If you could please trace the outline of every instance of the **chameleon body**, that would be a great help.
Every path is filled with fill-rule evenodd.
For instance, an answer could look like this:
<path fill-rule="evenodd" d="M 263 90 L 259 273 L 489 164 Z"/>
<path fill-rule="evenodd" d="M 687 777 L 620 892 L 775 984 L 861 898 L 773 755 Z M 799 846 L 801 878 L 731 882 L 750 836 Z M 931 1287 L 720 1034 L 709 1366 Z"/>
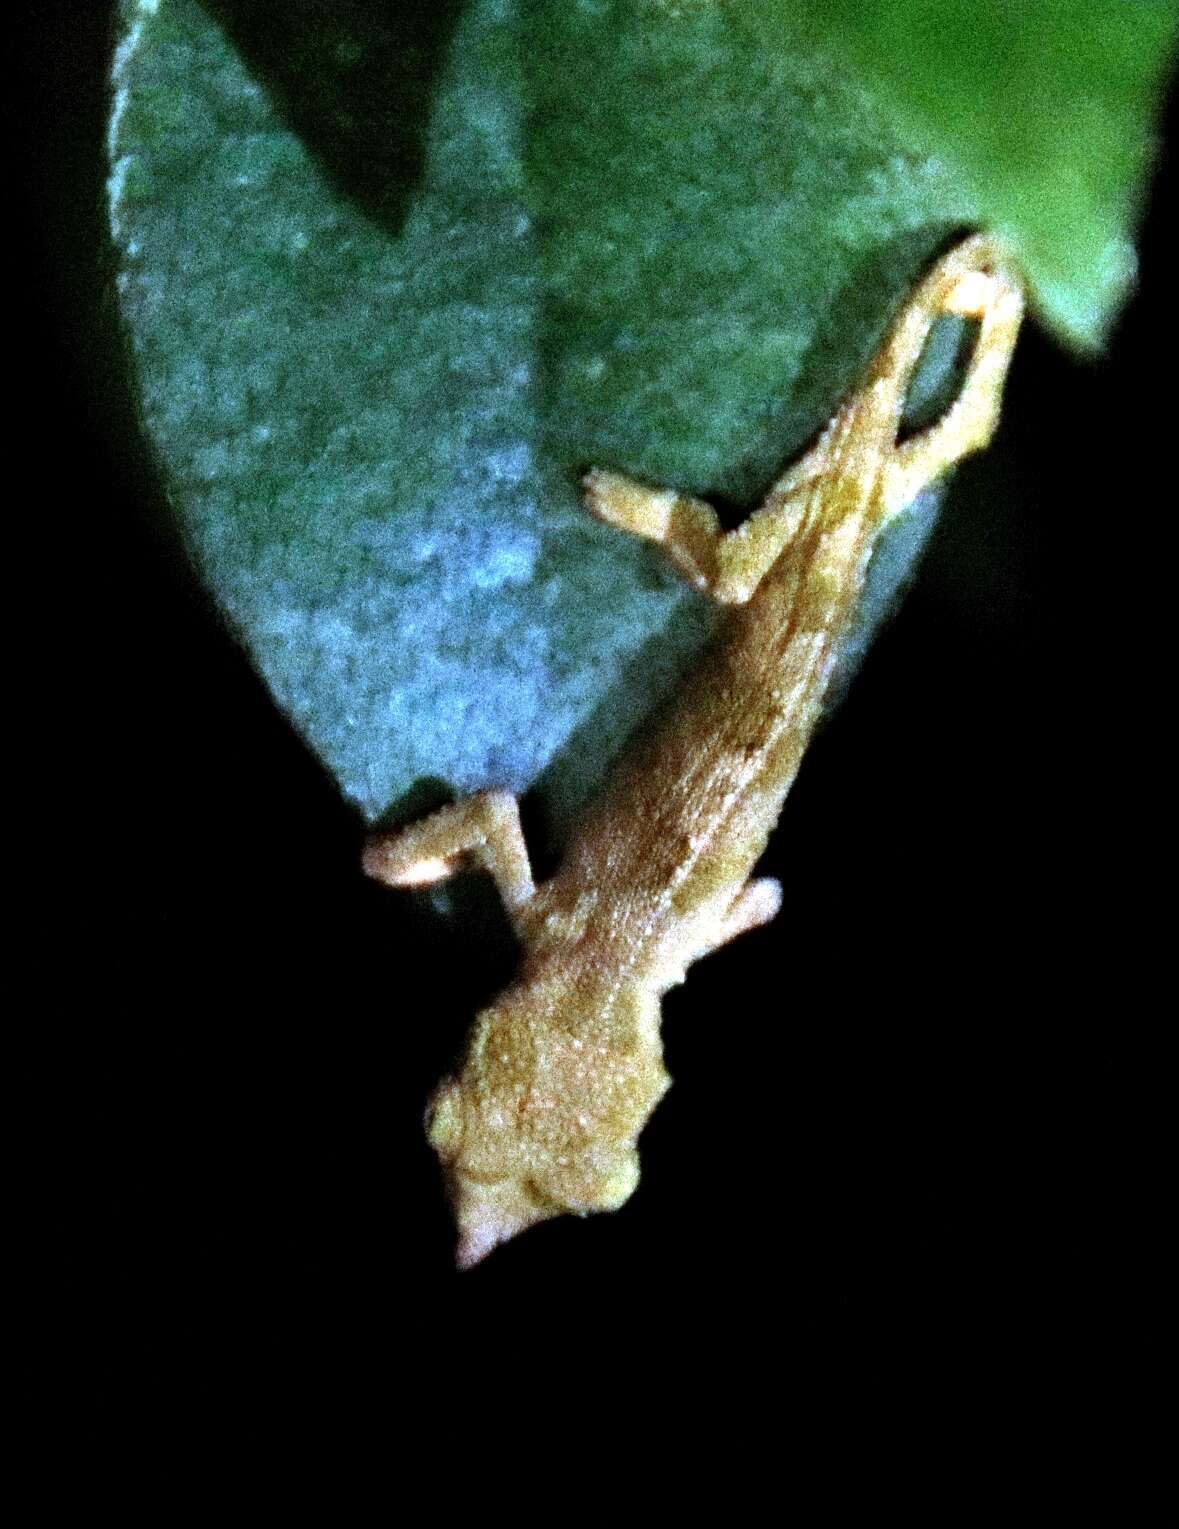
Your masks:
<path fill-rule="evenodd" d="M 391 885 L 415 884 L 448 874 L 472 857 L 494 875 L 524 950 L 518 977 L 475 1021 L 463 1066 L 438 1087 L 427 1113 L 427 1133 L 445 1168 L 459 1233 L 458 1262 L 464 1268 L 527 1226 L 556 1215 L 614 1209 L 626 1200 L 638 1182 L 637 1136 L 670 1083 L 661 1060 L 660 999 L 694 960 L 775 916 L 782 898 L 778 882 L 751 877 L 794 779 L 844 634 L 857 608 L 871 551 L 885 525 L 952 462 L 989 441 L 1022 312 L 1020 287 L 992 239 L 974 235 L 945 255 L 909 296 L 858 390 L 842 405 L 813 449 L 775 484 L 762 507 L 734 531 L 724 534 L 710 505 L 597 469 L 583 480 L 588 508 L 605 521 L 658 542 L 696 587 L 731 607 L 717 637 L 685 689 L 630 752 L 572 835 L 557 874 L 534 887 L 514 797 L 500 791 L 481 792 L 397 833 L 373 836 L 365 849 L 365 870 Z M 962 314 L 979 324 L 973 355 L 959 398 L 934 426 L 897 444 L 907 389 L 931 326 L 943 314 Z"/>

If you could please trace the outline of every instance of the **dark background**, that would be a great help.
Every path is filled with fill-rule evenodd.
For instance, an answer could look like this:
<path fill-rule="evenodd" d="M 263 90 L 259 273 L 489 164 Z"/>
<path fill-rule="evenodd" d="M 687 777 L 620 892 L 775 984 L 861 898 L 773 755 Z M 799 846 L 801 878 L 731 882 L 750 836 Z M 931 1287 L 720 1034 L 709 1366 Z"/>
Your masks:
<path fill-rule="evenodd" d="M 734 1381 L 776 1382 L 806 1349 L 835 1355 L 882 1345 L 952 1367 L 1012 1331 L 1052 1327 L 1070 1277 L 1046 1272 L 1062 1250 L 1074 1275 L 1134 1239 L 1135 1172 L 1153 1127 L 1123 1044 L 1136 1012 L 1131 986 L 1111 964 L 1105 855 L 1117 832 L 1096 805 L 1110 788 L 1135 672 L 1133 630 L 1110 642 L 1141 547 L 1127 545 L 1157 467 L 1167 329 L 1162 317 L 1175 257 L 1160 211 L 1174 195 L 1174 167 L 1164 159 L 1142 242 L 1141 287 L 1101 364 L 1079 364 L 1032 326 L 1022 339 L 996 449 L 962 469 L 916 587 L 807 760 L 764 865 L 787 885 L 787 910 L 776 924 L 701 963 L 666 1001 L 665 1044 L 674 1087 L 643 1136 L 641 1189 L 618 1215 L 549 1223 L 457 1277 L 442 1190 L 420 1128 L 424 1097 L 458 1051 L 472 1011 L 511 971 L 511 944 L 483 897 L 473 933 L 449 932 L 359 875 L 360 824 L 281 717 L 196 587 L 166 534 L 115 343 L 102 222 L 109 6 L 31 10 L 33 251 L 14 321 L 32 343 L 16 379 L 28 412 L 10 447 L 33 466 L 23 493 L 36 548 L 26 566 L 37 609 L 15 650 L 26 796 L 11 809 L 34 843 L 22 889 L 34 983 L 20 1003 L 38 1053 L 20 1079 L 29 1120 L 17 1164 L 39 1226 L 31 1245 L 63 1376 L 98 1406 L 137 1376 L 175 1380 L 210 1400 L 248 1380 L 303 1379 L 325 1367 L 352 1384 L 395 1376 L 445 1386 L 447 1367 L 473 1355 L 501 1376 L 575 1347 L 588 1384 L 639 1341 L 647 1369 L 721 1364 Z"/>

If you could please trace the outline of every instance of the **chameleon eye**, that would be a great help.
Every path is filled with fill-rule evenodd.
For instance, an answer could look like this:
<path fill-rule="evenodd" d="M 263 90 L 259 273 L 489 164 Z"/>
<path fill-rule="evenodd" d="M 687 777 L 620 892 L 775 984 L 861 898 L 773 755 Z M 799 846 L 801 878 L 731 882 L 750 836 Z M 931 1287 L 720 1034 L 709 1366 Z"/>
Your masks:
<path fill-rule="evenodd" d="M 627 1152 L 618 1165 L 601 1187 L 599 1205 L 602 1210 L 613 1210 L 619 1208 L 631 1195 L 639 1183 L 640 1173 L 638 1154 L 634 1150 Z"/>
<path fill-rule="evenodd" d="M 522 1182 L 522 1189 L 529 1202 L 546 1215 L 557 1215 L 567 1212 L 570 1208 L 564 1200 L 548 1192 L 538 1179 L 530 1177 Z"/>
<path fill-rule="evenodd" d="M 462 1136 L 462 1107 L 459 1087 L 453 1079 L 446 1079 L 436 1090 L 427 1107 L 424 1119 L 425 1133 L 430 1144 L 439 1155 L 445 1158 L 453 1157 L 458 1149 Z"/>

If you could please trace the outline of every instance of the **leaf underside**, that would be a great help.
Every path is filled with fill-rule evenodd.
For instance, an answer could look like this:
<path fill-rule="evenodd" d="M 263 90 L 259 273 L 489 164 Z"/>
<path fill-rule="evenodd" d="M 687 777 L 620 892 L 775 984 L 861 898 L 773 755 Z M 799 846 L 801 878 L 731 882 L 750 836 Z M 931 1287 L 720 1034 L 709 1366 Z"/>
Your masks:
<path fill-rule="evenodd" d="M 300 6 L 230 0 L 126 0 L 111 129 L 110 210 L 121 304 L 145 423 L 176 518 L 210 589 L 278 701 L 368 821 L 403 814 L 427 789 L 538 788 L 557 823 L 589 792 L 631 728 L 673 687 L 714 626 L 711 607 L 678 585 L 653 551 L 587 519 L 576 497 L 579 473 L 601 464 L 747 508 L 816 432 L 871 353 L 898 299 L 956 228 L 978 221 L 979 197 L 848 79 L 803 47 L 770 49 L 740 5 L 668 7 L 634 0 L 438 3 L 424 19 L 378 0 L 308 0 Z M 913 548 L 892 556 L 894 584 L 912 561 Z M 904 535 L 919 545 L 929 502 Z"/>

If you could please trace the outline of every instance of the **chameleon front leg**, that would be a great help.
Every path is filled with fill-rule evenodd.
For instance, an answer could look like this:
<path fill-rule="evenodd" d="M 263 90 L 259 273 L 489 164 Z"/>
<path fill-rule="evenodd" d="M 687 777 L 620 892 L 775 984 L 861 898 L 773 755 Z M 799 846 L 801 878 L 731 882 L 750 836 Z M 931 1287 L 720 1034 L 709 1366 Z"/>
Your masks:
<path fill-rule="evenodd" d="M 431 883 L 457 872 L 468 855 L 493 877 L 507 911 L 519 934 L 521 913 L 531 901 L 535 891 L 528 852 L 521 829 L 517 801 L 509 792 L 490 790 L 476 794 L 442 808 L 427 817 L 400 830 L 369 836 L 361 860 L 365 873 L 389 886 L 417 886 Z"/>
<path fill-rule="evenodd" d="M 692 921 L 691 931 L 685 940 L 672 942 L 666 953 L 666 959 L 657 976 L 655 987 L 661 992 L 684 981 L 689 967 L 741 935 L 771 922 L 779 912 L 782 904 L 782 885 L 775 877 L 748 879 L 728 902 L 718 899 L 699 918 Z"/>
<path fill-rule="evenodd" d="M 780 910 L 782 903 L 782 885 L 775 877 L 749 879 L 702 933 L 697 931 L 696 942 L 687 959 L 675 973 L 675 981 L 682 981 L 688 966 L 719 949 L 741 935 L 771 922 Z"/>
<path fill-rule="evenodd" d="M 780 910 L 782 903 L 782 885 L 776 878 L 764 877 L 750 880 L 735 897 L 722 918 L 704 954 L 712 952 L 740 935 L 772 921 Z"/>

